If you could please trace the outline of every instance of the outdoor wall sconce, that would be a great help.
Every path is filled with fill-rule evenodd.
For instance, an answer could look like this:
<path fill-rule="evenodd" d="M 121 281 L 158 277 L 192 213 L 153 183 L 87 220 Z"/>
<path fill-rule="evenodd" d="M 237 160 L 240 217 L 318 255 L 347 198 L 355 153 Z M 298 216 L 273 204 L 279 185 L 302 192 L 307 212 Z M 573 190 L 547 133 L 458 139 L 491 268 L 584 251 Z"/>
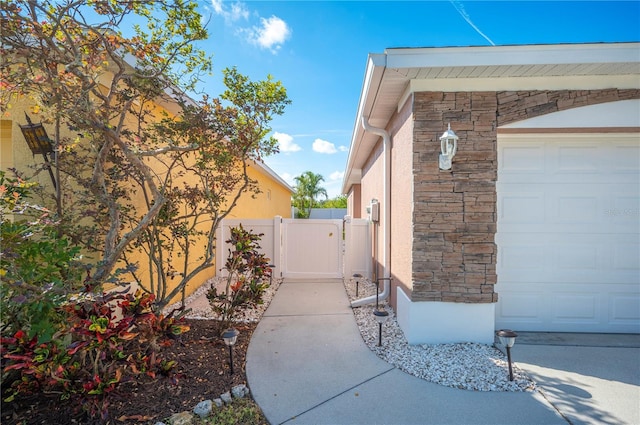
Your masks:
<path fill-rule="evenodd" d="M 356 285 L 356 297 L 358 297 L 359 285 L 360 281 L 363 276 L 361 274 L 357 273 L 352 275 L 355 281 Z"/>
<path fill-rule="evenodd" d="M 230 370 L 230 374 L 234 374 L 233 361 L 233 347 L 237 341 L 238 335 L 239 335 L 239 331 L 233 328 L 225 330 L 222 336 L 224 342 L 229 348 L 229 356 Z"/>
<path fill-rule="evenodd" d="M 30 118 L 25 111 L 25 115 L 28 125 L 20 125 L 20 128 L 25 139 L 33 155 L 42 154 L 55 190 L 57 188 L 57 183 L 53 173 L 48 155 L 54 151 L 53 146 L 42 123 L 33 124 Z"/>
<path fill-rule="evenodd" d="M 496 333 L 500 340 L 500 343 L 506 347 L 508 360 L 509 370 L 509 380 L 513 382 L 514 378 L 512 368 L 511 354 L 510 351 L 511 347 L 515 344 L 516 337 L 519 335 L 511 330 L 505 329 L 507 330 L 498 330 Z"/>
<path fill-rule="evenodd" d="M 452 160 L 455 155 L 457 151 L 457 142 L 459 138 L 454 132 L 451 127 L 449 122 L 448 129 L 443 134 L 440 138 L 441 146 L 441 152 L 439 156 L 439 168 L 442 170 L 450 170 L 452 165 Z"/>
<path fill-rule="evenodd" d="M 377 322 L 379 326 L 379 331 L 378 346 L 382 346 L 382 326 L 386 321 L 388 318 L 389 313 L 385 310 L 376 308 L 373 313 L 374 317 Z"/>

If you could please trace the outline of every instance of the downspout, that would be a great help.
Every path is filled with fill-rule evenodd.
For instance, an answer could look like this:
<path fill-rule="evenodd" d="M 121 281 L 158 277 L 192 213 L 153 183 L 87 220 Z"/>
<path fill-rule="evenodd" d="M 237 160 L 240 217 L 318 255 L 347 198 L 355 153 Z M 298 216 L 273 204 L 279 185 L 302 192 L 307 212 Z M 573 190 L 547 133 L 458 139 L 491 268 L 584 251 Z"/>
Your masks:
<path fill-rule="evenodd" d="M 390 291 L 390 254 L 391 230 L 390 221 L 391 207 L 390 202 L 391 198 L 390 194 L 391 178 L 391 142 L 389 133 L 385 129 L 373 127 L 368 123 L 368 119 L 362 115 L 361 123 L 364 130 L 371 133 L 382 137 L 383 141 L 384 168 L 383 172 L 384 188 L 383 200 L 384 210 L 383 258 L 383 278 L 382 280 L 384 284 L 382 293 L 379 294 L 378 299 L 383 300 L 389 297 Z M 356 300 L 351 303 L 351 307 L 357 307 L 376 302 L 376 295 Z"/>

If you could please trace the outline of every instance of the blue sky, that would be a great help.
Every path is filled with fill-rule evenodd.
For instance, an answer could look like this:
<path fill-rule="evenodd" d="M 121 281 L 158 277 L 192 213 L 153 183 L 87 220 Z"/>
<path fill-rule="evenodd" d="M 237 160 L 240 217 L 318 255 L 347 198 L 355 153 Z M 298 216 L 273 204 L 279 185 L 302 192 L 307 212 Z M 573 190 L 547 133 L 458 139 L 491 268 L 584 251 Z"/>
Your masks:
<path fill-rule="evenodd" d="M 403 47 L 481 46 L 497 45 L 640 41 L 640 1 L 530 1 L 413 1 L 399 2 L 377 1 L 245 1 L 199 0 L 200 11 L 208 24 L 210 39 L 201 45 L 213 55 L 214 75 L 206 79 L 202 89 L 210 95 L 219 95 L 223 89 L 221 71 L 226 67 L 237 66 L 239 71 L 256 80 L 265 78 L 268 73 L 283 83 L 292 102 L 283 115 L 272 122 L 273 134 L 280 142 L 280 153 L 265 160 L 267 164 L 293 186 L 293 178 L 308 170 L 323 175 L 329 198 L 339 195 L 368 53 L 382 53 L 386 48 Z"/>

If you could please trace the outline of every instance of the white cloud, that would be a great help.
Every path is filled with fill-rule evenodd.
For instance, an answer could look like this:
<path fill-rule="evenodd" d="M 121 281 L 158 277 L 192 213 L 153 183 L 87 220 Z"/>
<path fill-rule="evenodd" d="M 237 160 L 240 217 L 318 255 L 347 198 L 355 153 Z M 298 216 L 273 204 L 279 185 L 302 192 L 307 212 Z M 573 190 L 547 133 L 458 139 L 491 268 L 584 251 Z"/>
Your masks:
<path fill-rule="evenodd" d="M 341 181 L 343 178 L 344 174 L 345 173 L 340 171 L 336 171 L 330 174 L 330 180 L 333 181 Z"/>
<path fill-rule="evenodd" d="M 287 23 L 280 18 L 272 15 L 269 19 L 261 18 L 261 26 L 254 26 L 252 30 L 249 33 L 250 41 L 258 45 L 263 48 L 269 49 L 273 52 L 276 52 L 291 35 L 291 31 Z"/>
<path fill-rule="evenodd" d="M 241 19 L 247 20 L 249 17 L 249 11 L 244 3 L 239 1 L 231 4 L 230 8 L 225 7 L 222 0 L 210 0 L 215 13 L 224 17 L 225 21 L 229 24 L 233 23 Z"/>
<path fill-rule="evenodd" d="M 296 152 L 302 149 L 300 146 L 293 142 L 293 138 L 290 134 L 276 132 L 272 135 L 277 141 L 278 139 L 279 148 L 281 152 Z"/>
<path fill-rule="evenodd" d="M 349 150 L 350 149 L 346 146 L 342 145 L 338 147 L 339 151 L 344 152 L 348 152 Z"/>
<path fill-rule="evenodd" d="M 337 152 L 337 150 L 334 144 L 325 140 L 319 139 L 319 138 L 314 140 L 312 147 L 313 147 L 313 151 L 320 153 L 329 154 L 333 154 Z"/>

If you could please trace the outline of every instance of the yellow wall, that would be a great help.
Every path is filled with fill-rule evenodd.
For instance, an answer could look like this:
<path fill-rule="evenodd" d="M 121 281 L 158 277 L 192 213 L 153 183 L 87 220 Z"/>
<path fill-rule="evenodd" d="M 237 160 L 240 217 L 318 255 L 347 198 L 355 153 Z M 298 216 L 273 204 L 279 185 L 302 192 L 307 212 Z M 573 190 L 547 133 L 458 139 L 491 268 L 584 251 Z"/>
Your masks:
<path fill-rule="evenodd" d="M 278 216 L 285 218 L 291 218 L 291 200 L 292 192 L 286 187 L 256 165 L 252 165 L 249 169 L 249 178 L 259 181 L 260 193 L 252 197 L 248 194 L 240 198 L 237 205 L 228 216 L 228 218 L 245 218 L 266 219 Z"/>
<path fill-rule="evenodd" d="M 249 177 L 258 181 L 261 192 L 253 198 L 250 194 L 244 194 L 238 202 L 237 206 L 228 217 L 233 218 L 271 218 L 277 215 L 287 218 L 291 215 L 291 190 L 267 171 L 253 164 L 249 170 Z M 0 165 L 2 170 L 14 167 L 20 170 L 27 170 L 29 166 L 43 162 L 41 154 L 33 157 L 20 130 L 18 124 L 26 124 L 23 111 L 27 110 L 34 124 L 40 122 L 41 118 L 31 110 L 29 100 L 25 98 L 13 103 L 11 108 L 4 111 L 0 125 L 1 135 Z M 201 273 L 193 279 L 187 287 L 186 292 L 187 296 L 210 278 L 215 275 L 215 266 Z M 139 275 L 149 280 L 146 260 L 142 251 L 139 256 L 134 256 L 140 263 Z M 51 182 L 47 173 L 43 172 L 38 176 L 37 181 L 53 190 Z M 155 117 L 162 117 L 161 112 L 167 110 L 155 104 L 154 113 Z M 44 124 L 49 136 L 53 138 L 53 129 L 51 125 Z M 147 211 L 143 199 L 139 195 L 139 200 L 141 211 Z M 201 252 L 191 252 L 192 258 L 200 257 Z M 65 135 L 72 136 L 66 129 L 61 129 L 63 138 Z M 181 265 L 182 258 L 174 259 L 176 266 Z M 199 248 L 204 244 L 196 244 Z M 175 282 L 180 282 L 176 277 Z M 181 270 L 181 266 L 176 269 Z"/>

